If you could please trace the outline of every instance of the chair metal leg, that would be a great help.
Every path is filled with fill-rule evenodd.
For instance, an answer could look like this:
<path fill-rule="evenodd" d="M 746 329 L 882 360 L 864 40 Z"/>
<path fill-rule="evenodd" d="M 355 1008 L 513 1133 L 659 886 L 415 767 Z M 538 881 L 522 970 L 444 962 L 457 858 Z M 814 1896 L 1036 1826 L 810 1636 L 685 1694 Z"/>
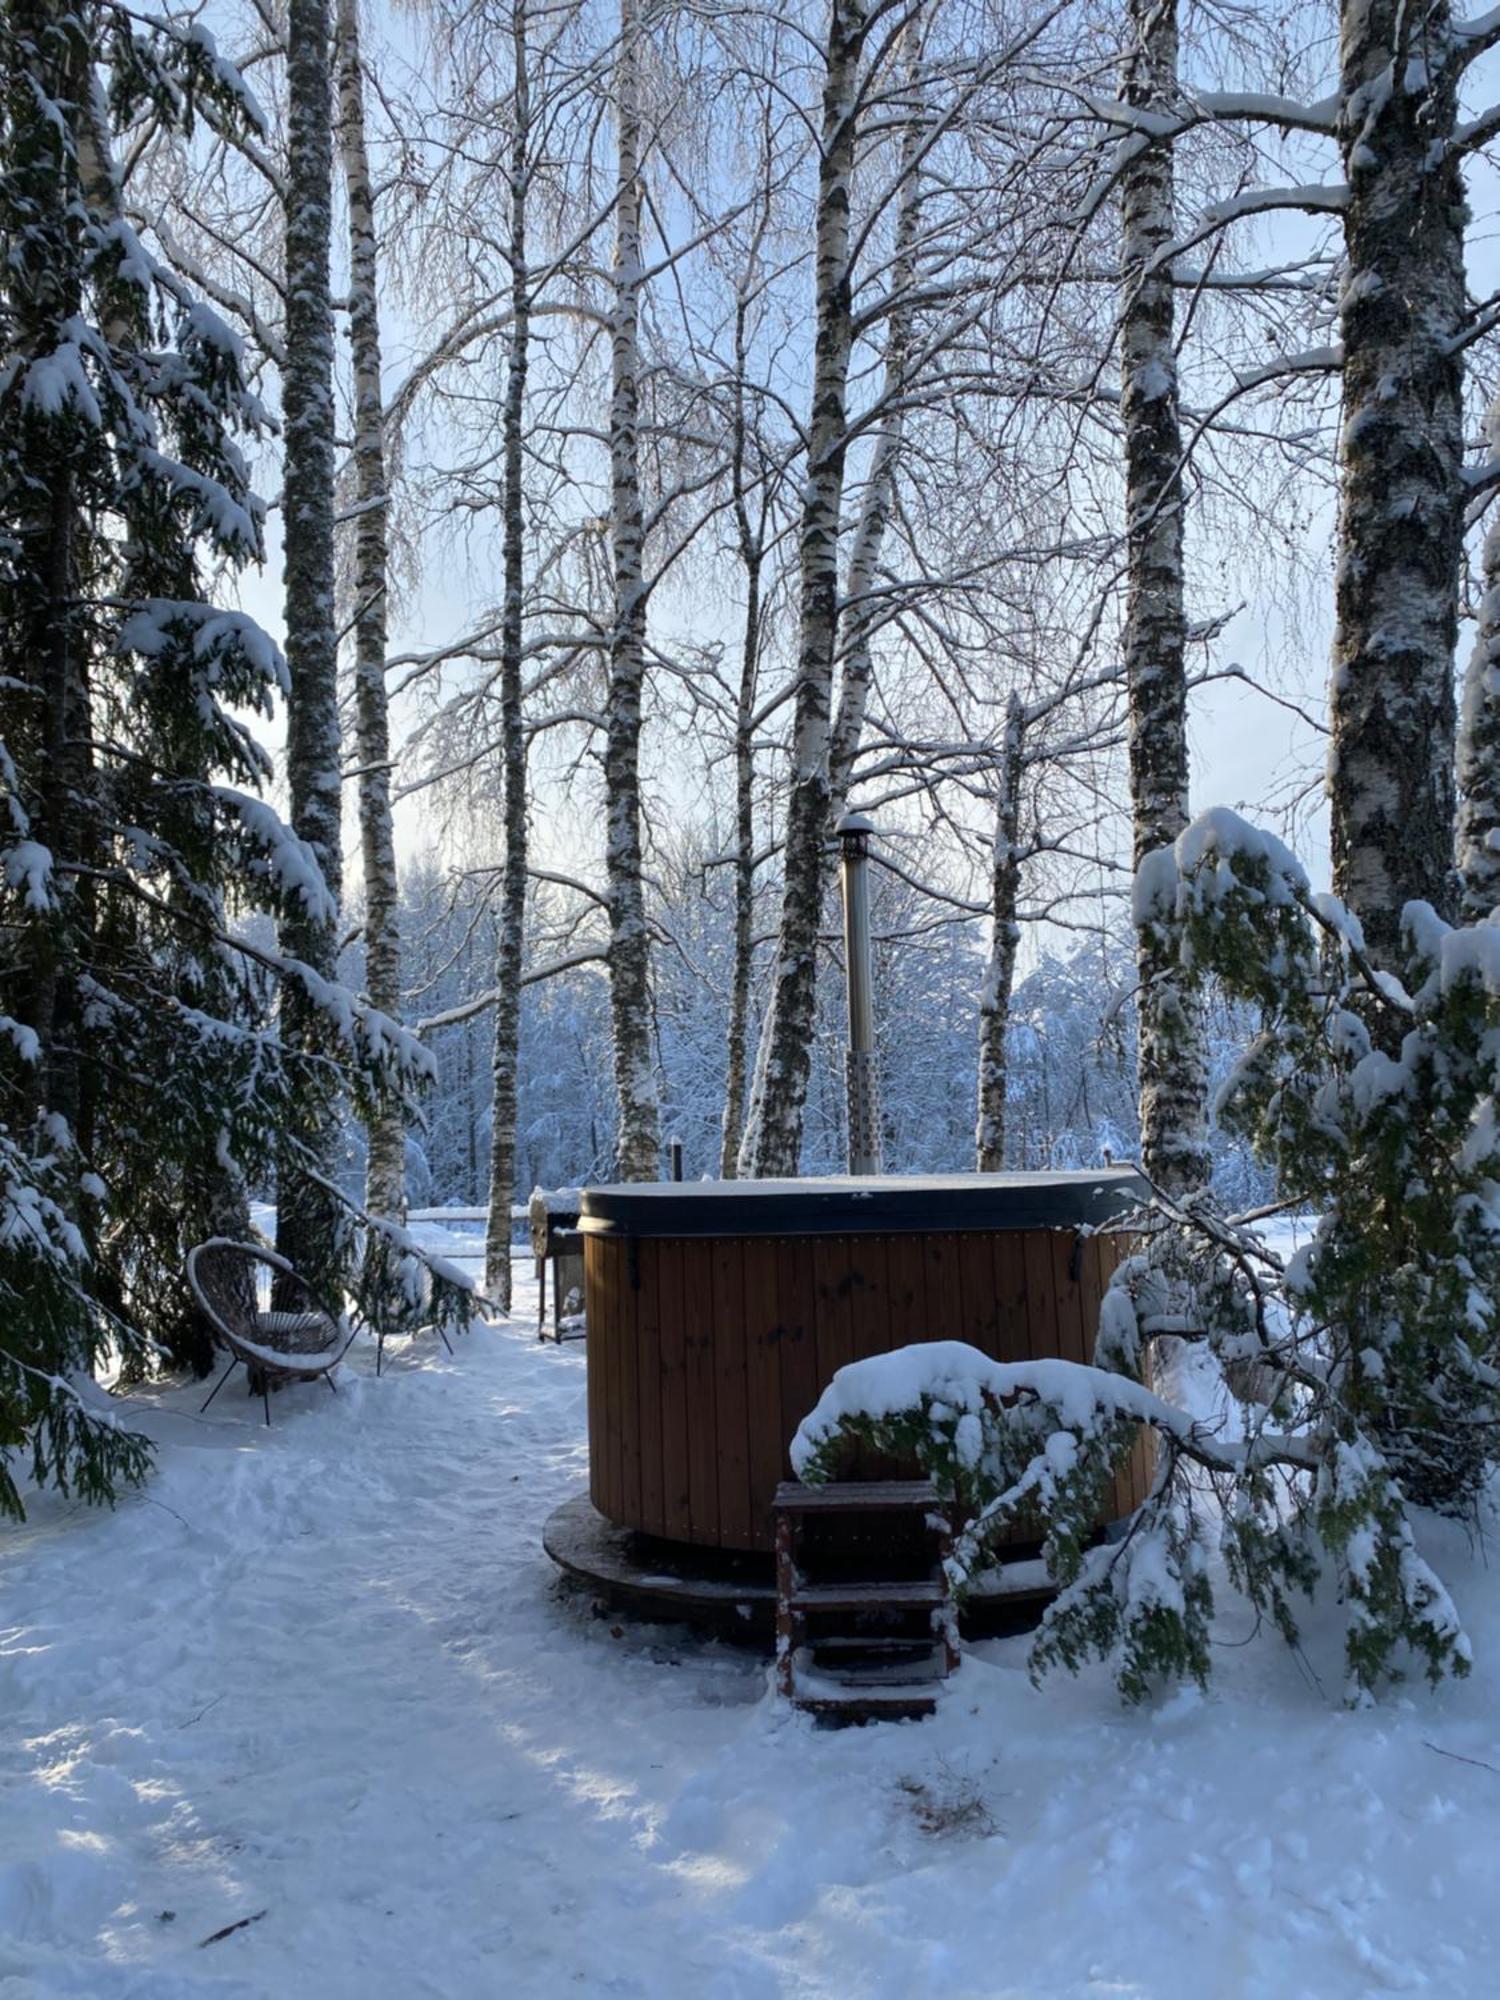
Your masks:
<path fill-rule="evenodd" d="M 385 1336 L 383 1331 L 377 1335 L 377 1380 L 381 1376 L 383 1365 L 383 1352 Z"/>
<path fill-rule="evenodd" d="M 270 1427 L 269 1398 L 269 1391 L 268 1382 L 263 1376 L 262 1385 L 262 1394 L 266 1426 Z"/>
<path fill-rule="evenodd" d="M 238 1357 L 233 1357 L 206 1399 L 200 1408 L 200 1414 L 205 1412 L 238 1365 Z"/>
<path fill-rule="evenodd" d="M 332 1393 L 337 1394 L 337 1389 L 331 1372 L 325 1372 L 322 1377 Z"/>

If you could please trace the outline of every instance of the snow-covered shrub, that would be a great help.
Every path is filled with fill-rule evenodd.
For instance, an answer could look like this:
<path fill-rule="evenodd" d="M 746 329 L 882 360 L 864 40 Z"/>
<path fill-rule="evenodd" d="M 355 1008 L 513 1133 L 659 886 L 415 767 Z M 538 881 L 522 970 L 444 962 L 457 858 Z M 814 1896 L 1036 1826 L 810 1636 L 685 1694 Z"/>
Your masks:
<path fill-rule="evenodd" d="M 1318 895 L 1281 842 L 1219 809 L 1145 861 L 1136 881 L 1136 921 L 1158 930 L 1188 982 L 1213 981 L 1260 1016 L 1258 1030 L 1217 1096 L 1216 1119 L 1274 1170 L 1279 1207 L 1320 1217 L 1309 1244 L 1285 1263 L 1250 1221 L 1228 1219 L 1208 1196 L 1156 1197 L 1105 1297 L 1093 1370 L 1062 1362 L 1007 1369 L 929 1348 L 844 1370 L 798 1437 L 805 1477 L 828 1476 L 844 1432 L 917 1455 L 974 1516 L 954 1558 L 960 1587 L 984 1557 L 987 1532 L 1036 1514 L 1059 1593 L 1037 1635 L 1034 1667 L 1111 1656 L 1126 1694 L 1139 1695 L 1156 1675 L 1206 1675 L 1211 1594 L 1203 1556 L 1212 1527 L 1232 1582 L 1292 1640 L 1295 1597 L 1332 1578 L 1345 1605 L 1347 1686 L 1356 1699 L 1415 1661 L 1433 1679 L 1468 1670 L 1469 1646 L 1445 1587 L 1416 1550 L 1410 1509 L 1472 1510 L 1500 1437 L 1496 1302 L 1500 1294 L 1500 924 L 1451 929 L 1422 903 L 1406 907 L 1401 978 L 1370 964 L 1356 921 L 1332 896 Z M 1165 1337 L 1205 1345 L 1239 1405 L 1243 1437 L 1221 1436 L 1146 1391 L 1152 1350 Z M 1093 1542 L 1114 1469 L 1144 1420 L 1157 1434 L 1156 1490 L 1120 1541 Z"/>
<path fill-rule="evenodd" d="M 1155 1678 L 1189 1675 L 1202 1682 L 1208 1673 L 1207 1621 L 1212 1608 L 1199 1524 L 1170 1491 L 1157 1491 L 1140 1510 L 1128 1539 L 1108 1550 L 1107 1580 L 1094 1544 L 1120 1462 L 1130 1451 L 1144 1421 L 1170 1441 L 1185 1443 L 1194 1435 L 1191 1420 L 1128 1377 L 1058 1359 L 999 1364 L 965 1343 L 936 1340 L 859 1361 L 840 1370 L 792 1441 L 791 1458 L 798 1476 L 814 1484 L 836 1475 L 850 1440 L 922 1465 L 966 1521 L 950 1556 L 949 1581 L 959 1597 L 990 1560 L 995 1535 L 1017 1524 L 1040 1524 L 1048 1571 L 1061 1590 L 1032 1648 L 1034 1674 L 1055 1660 L 1074 1667 L 1089 1653 L 1115 1657 L 1120 1688 L 1132 1700 L 1144 1695 Z"/>

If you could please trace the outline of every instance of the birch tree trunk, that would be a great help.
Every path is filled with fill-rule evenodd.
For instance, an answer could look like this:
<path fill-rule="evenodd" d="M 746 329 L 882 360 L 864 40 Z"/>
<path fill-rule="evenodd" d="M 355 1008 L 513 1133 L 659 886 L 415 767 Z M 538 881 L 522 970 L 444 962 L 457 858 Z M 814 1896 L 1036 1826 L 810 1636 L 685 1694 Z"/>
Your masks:
<path fill-rule="evenodd" d="M 1459 70 L 1447 0 L 1413 11 L 1400 0 L 1345 0 L 1341 22 L 1339 139 L 1348 190 L 1345 217 L 1346 269 L 1340 303 L 1344 396 L 1329 780 L 1334 888 L 1359 918 L 1372 958 L 1389 969 L 1398 963 L 1402 906 L 1417 897 L 1453 914 L 1454 708 L 1452 679 L 1463 528 L 1462 360 L 1451 344 L 1465 312 L 1464 234 L 1468 208 L 1454 138 Z"/>
<path fill-rule="evenodd" d="M 850 202 L 858 113 L 857 85 L 866 29 L 864 0 L 832 0 L 823 97 L 815 244 L 816 324 L 813 391 L 800 536 L 800 628 L 791 779 L 784 849 L 784 882 L 774 987 L 757 1067 L 756 1099 L 741 1148 L 741 1170 L 755 1176 L 795 1175 L 799 1168 L 816 993 L 816 952 L 825 879 L 830 795 L 830 709 L 839 602 L 839 536 L 847 441 L 846 398 L 852 339 Z"/>
<path fill-rule="evenodd" d="M 1181 448 L 1171 269 L 1155 262 L 1174 238 L 1174 179 L 1171 141 L 1139 142 L 1123 173 L 1122 297 L 1119 334 L 1126 466 L 1127 584 L 1124 656 L 1127 675 L 1134 863 L 1175 840 L 1189 818 Z M 1137 932 L 1139 993 L 1138 1086 L 1143 1164 L 1153 1180 L 1170 1191 L 1190 1191 L 1207 1177 L 1204 1125 L 1206 1068 L 1197 1013 L 1180 988 L 1174 952 L 1143 928 Z M 1170 109 L 1177 99 L 1177 0 L 1130 0 L 1131 45 L 1123 81 L 1126 103 L 1144 109 Z"/>
<path fill-rule="evenodd" d="M 638 0 L 620 0 L 620 50 L 615 80 L 618 162 L 611 324 L 612 390 L 610 425 L 612 495 L 611 542 L 614 588 L 605 761 L 607 878 L 610 926 L 609 964 L 617 1115 L 616 1171 L 626 1181 L 656 1180 L 660 1170 L 659 1108 L 651 1051 L 650 950 L 642 877 L 640 759 L 646 630 L 646 591 L 643 572 L 643 519 L 639 464 L 639 314 L 642 283 L 639 28 Z"/>
<path fill-rule="evenodd" d="M 1485 535 L 1481 561 L 1481 590 L 1476 637 L 1466 672 L 1457 761 L 1459 800 L 1457 855 L 1462 887 L 1461 914 L 1465 922 L 1484 922 L 1500 903 L 1500 517 L 1494 517 Z M 1486 427 L 1491 456 L 1500 455 L 1500 404 L 1492 404 Z"/>
<path fill-rule="evenodd" d="M 888 413 L 876 434 L 860 514 L 851 543 L 843 605 L 843 654 L 839 698 L 830 747 L 830 830 L 847 811 L 849 787 L 863 729 L 873 677 L 872 639 L 879 618 L 872 595 L 895 492 L 895 478 L 904 424 L 904 395 L 913 324 L 912 291 L 917 278 L 915 252 L 921 212 L 922 190 L 919 157 L 924 134 L 917 25 L 914 20 L 905 33 L 905 70 L 908 112 L 901 143 L 895 236 L 886 324 L 881 399 Z"/>
<path fill-rule="evenodd" d="M 334 587 L 334 466 L 333 337 L 330 289 L 332 140 L 329 12 L 326 0 L 290 0 L 288 23 L 288 128 L 285 209 L 286 362 L 283 379 L 284 469 L 283 509 L 286 655 L 290 684 L 287 705 L 287 770 L 291 824 L 312 849 L 333 898 L 341 888 L 340 751 Z M 330 1286 L 341 1278 L 345 1247 L 340 1205 L 322 1182 L 335 1180 L 339 1161 L 339 1104 L 325 1072 L 308 1064 L 297 1117 L 281 1149 L 278 1172 L 278 1250 L 309 1277 Z M 281 950 L 326 980 L 337 976 L 337 920 L 294 902 L 280 922 Z M 282 984 L 282 1034 L 290 1046 L 314 1057 L 326 1034 L 319 1014 L 294 978 Z"/>
<path fill-rule="evenodd" d="M 339 59 L 340 141 L 350 232 L 349 316 L 355 392 L 354 456 L 357 503 L 355 582 L 355 700 L 361 844 L 365 897 L 366 991 L 371 1004 L 394 1019 L 401 1015 L 401 969 L 397 873 L 390 799 L 390 747 L 386 684 L 388 550 L 388 504 L 378 296 L 376 211 L 367 151 L 357 0 L 337 0 L 336 29 Z M 399 1096 L 389 1093 L 378 1102 L 367 1125 L 366 1207 L 372 1215 L 399 1221 L 404 1213 L 404 1119 Z"/>
<path fill-rule="evenodd" d="M 1021 869 L 1019 835 L 1025 716 L 1020 697 L 1011 695 L 995 779 L 995 825 L 991 882 L 991 937 L 980 1001 L 976 1167 L 978 1172 L 1001 1172 L 1005 1165 L 1008 1022 L 1020 936 L 1018 910 Z"/>
<path fill-rule="evenodd" d="M 736 305 L 735 349 L 738 385 L 732 456 L 732 485 L 737 538 L 747 583 L 734 740 L 736 812 L 734 874 L 735 910 L 725 1097 L 721 1134 L 720 1174 L 723 1179 L 736 1179 L 746 1096 L 748 1022 L 753 961 L 754 871 L 754 713 L 760 643 L 763 538 L 751 525 L 747 495 L 746 458 L 748 424 L 743 390 L 746 365 L 746 301 L 743 287 Z"/>
<path fill-rule="evenodd" d="M 522 702 L 524 563 L 523 447 L 530 322 L 530 297 L 526 231 L 530 136 L 528 16 L 526 0 L 516 0 L 512 12 L 513 81 L 508 260 L 511 316 L 503 426 L 503 510 L 504 588 L 500 642 L 500 683 L 504 770 L 504 864 L 496 955 L 491 1149 L 485 1261 L 487 1295 L 505 1312 L 511 1307 L 510 1214 L 515 1189 L 520 1023 L 528 865 L 527 755 Z"/>

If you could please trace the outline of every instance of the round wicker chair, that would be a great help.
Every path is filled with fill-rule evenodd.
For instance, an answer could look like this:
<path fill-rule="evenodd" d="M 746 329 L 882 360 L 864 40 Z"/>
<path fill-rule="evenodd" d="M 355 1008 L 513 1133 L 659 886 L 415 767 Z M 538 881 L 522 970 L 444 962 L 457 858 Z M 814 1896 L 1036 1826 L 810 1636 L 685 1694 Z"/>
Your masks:
<path fill-rule="evenodd" d="M 196 1300 L 231 1359 L 201 1408 L 205 1412 L 238 1364 L 246 1366 L 251 1391 L 262 1395 L 266 1424 L 270 1423 L 269 1388 L 274 1383 L 322 1378 L 333 1391 L 332 1370 L 347 1350 L 356 1330 L 342 1314 L 332 1309 L 286 1260 L 273 1251 L 227 1238 L 212 1238 L 191 1249 L 185 1271 Z"/>

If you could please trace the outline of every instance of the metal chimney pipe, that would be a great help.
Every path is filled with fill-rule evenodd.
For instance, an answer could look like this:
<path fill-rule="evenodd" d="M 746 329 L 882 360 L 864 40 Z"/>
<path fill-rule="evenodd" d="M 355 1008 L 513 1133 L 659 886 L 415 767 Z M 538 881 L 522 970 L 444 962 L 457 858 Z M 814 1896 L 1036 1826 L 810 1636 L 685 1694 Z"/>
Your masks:
<path fill-rule="evenodd" d="M 840 879 L 844 921 L 849 1034 L 846 1067 L 848 1126 L 848 1167 L 851 1175 L 877 1175 L 882 1172 L 881 1139 L 873 1001 L 873 967 L 869 892 L 869 842 L 874 830 L 870 821 L 858 813 L 846 813 L 835 828 L 841 846 Z"/>

